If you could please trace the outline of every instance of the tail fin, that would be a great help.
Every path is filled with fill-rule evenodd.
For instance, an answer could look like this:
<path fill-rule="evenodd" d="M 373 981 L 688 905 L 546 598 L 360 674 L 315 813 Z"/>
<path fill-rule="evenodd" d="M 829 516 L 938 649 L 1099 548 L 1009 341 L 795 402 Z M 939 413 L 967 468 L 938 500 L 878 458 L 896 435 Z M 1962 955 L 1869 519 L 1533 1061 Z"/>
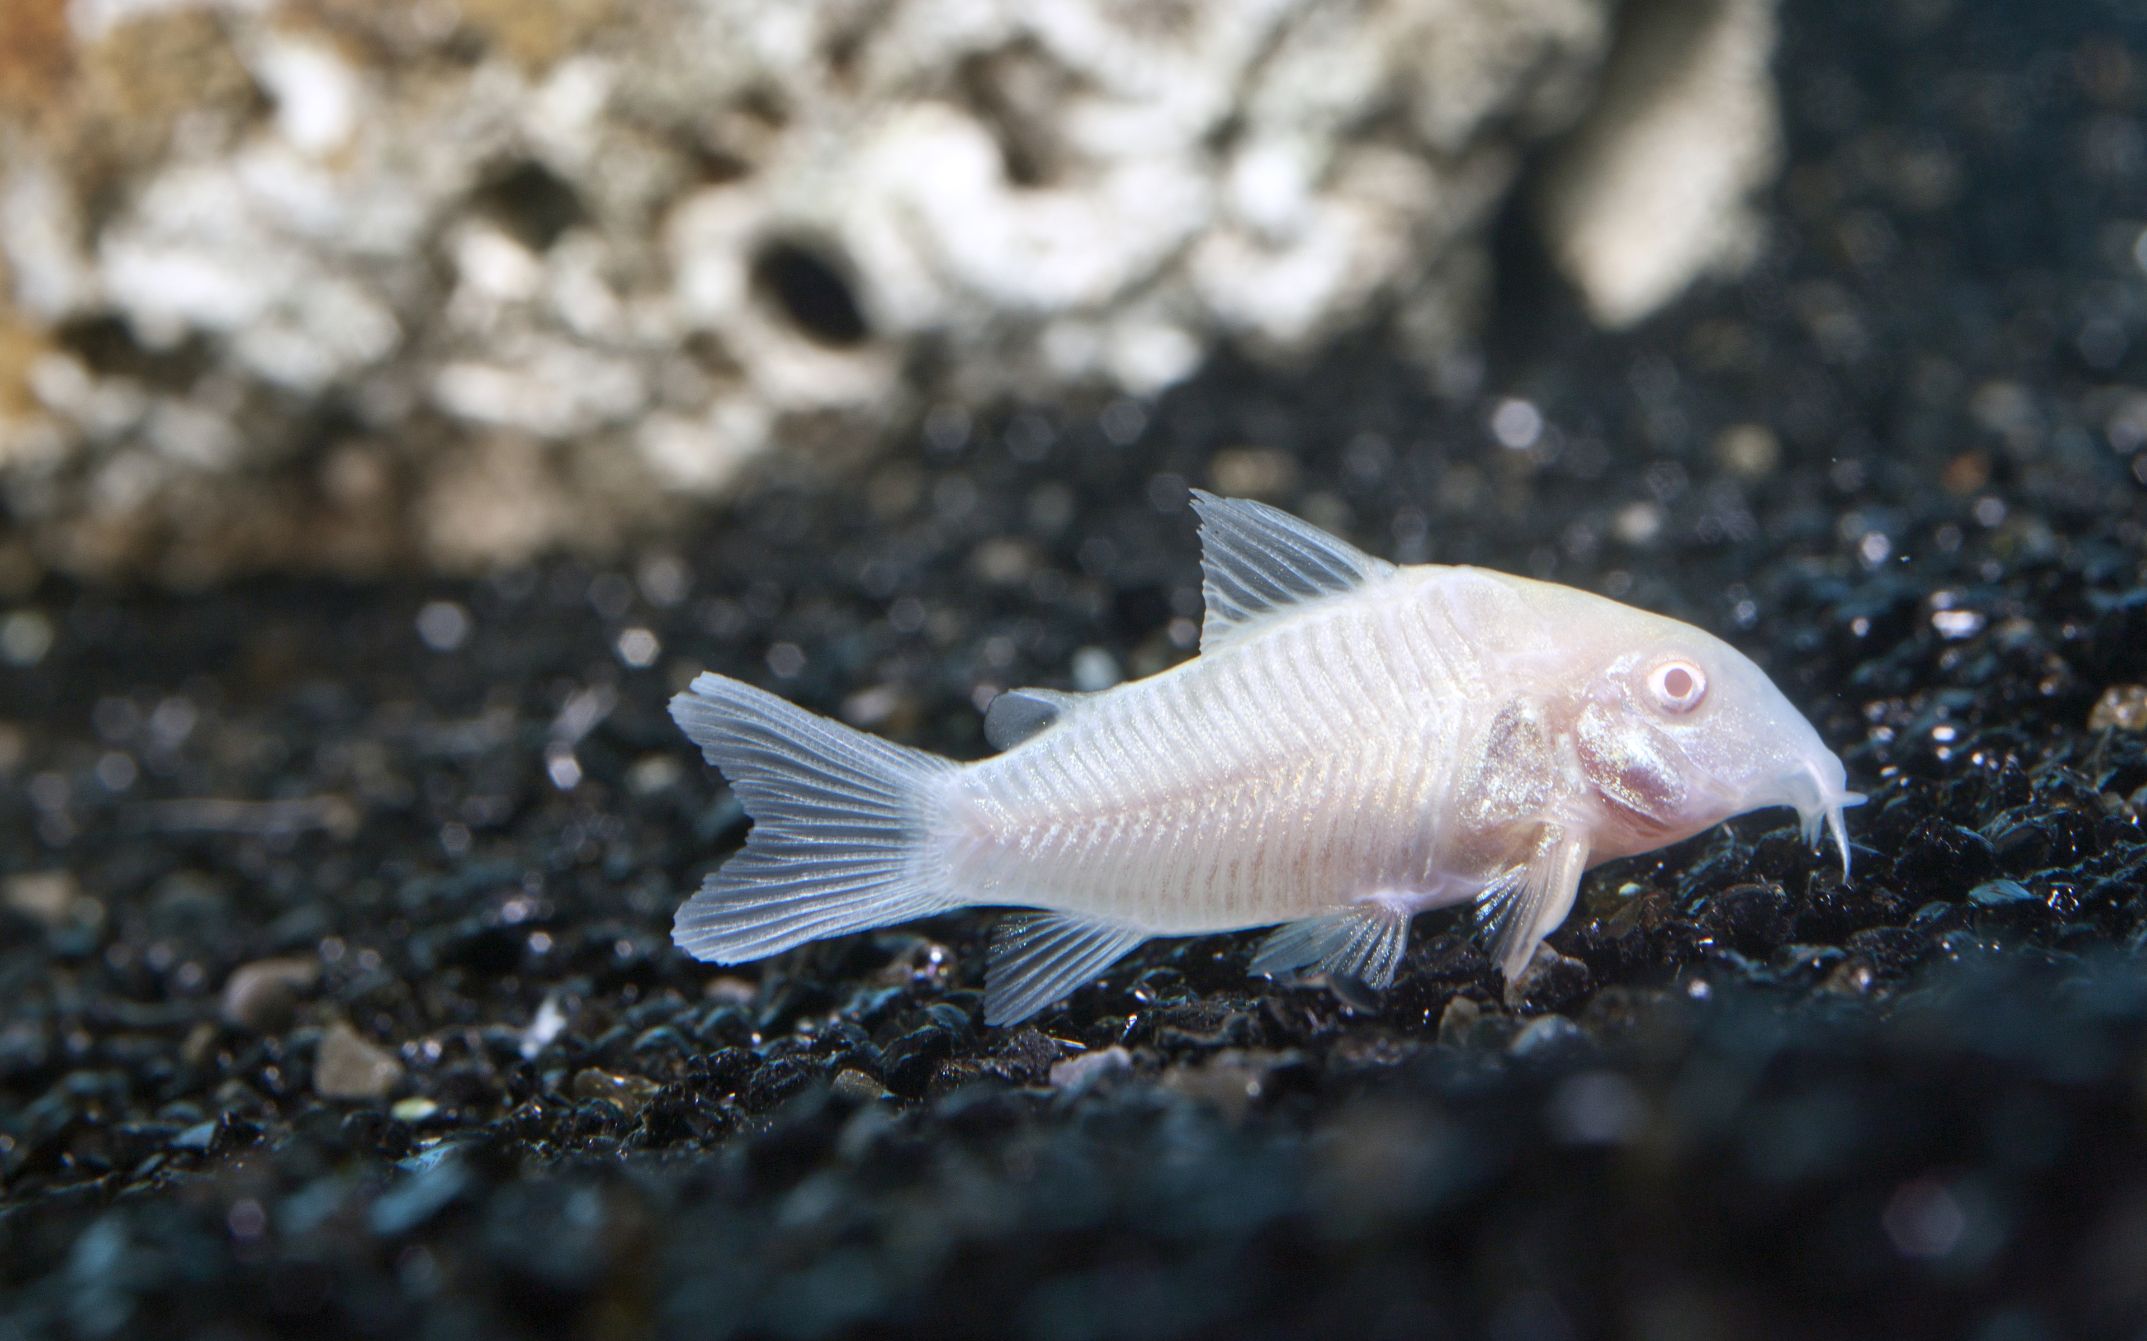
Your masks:
<path fill-rule="evenodd" d="M 770 693 L 706 672 L 669 704 L 673 719 L 727 777 L 754 822 L 744 846 L 678 911 L 673 934 L 676 944 L 705 962 L 737 963 L 765 957 L 809 941 L 896 923 L 960 905 L 950 892 L 934 829 L 954 763 L 934 755 L 901 747 L 808 712 Z"/>

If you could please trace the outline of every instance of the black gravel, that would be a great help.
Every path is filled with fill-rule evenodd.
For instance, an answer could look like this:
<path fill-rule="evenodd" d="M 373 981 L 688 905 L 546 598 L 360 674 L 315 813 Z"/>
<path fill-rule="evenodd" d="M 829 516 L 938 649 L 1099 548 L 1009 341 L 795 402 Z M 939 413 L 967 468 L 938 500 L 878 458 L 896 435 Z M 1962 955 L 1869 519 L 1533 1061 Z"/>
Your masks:
<path fill-rule="evenodd" d="M 0 1337 L 944 1334 L 1767 1337 L 2143 1335 L 2147 1310 L 2147 730 L 2089 724 L 2105 693 L 2147 682 L 2147 30 L 2130 6 L 1904 3 L 1789 8 L 1781 67 L 1792 142 L 1759 266 L 1625 337 L 1591 335 L 1515 226 L 1487 351 L 1424 374 L 1373 329 L 1286 375 L 1224 357 L 1158 403 L 936 411 L 895 455 L 858 472 L 788 470 L 690 544 L 614 569 L 559 562 L 482 583 L 353 587 L 277 580 L 187 597 L 44 586 L 0 613 L 0 1131 Z M 978 991 L 987 917 L 953 916 L 722 972 L 669 947 L 671 910 L 744 831 L 741 811 L 664 718 L 667 694 L 707 666 L 958 757 L 982 753 L 976 705 L 1000 686 L 1067 683 L 1076 663 L 1140 675 L 1185 655 L 1199 600 L 1186 485 L 1245 483 L 1387 555 L 1491 565 L 1584 585 L 1714 627 L 1754 654 L 1810 713 L 1873 802 L 1852 815 L 1854 882 L 1768 813 L 1596 873 L 1529 998 L 1514 1008 L 1457 921 L 1423 918 L 1398 985 L 1372 1010 L 1246 978 L 1252 935 L 1153 945 L 1028 1028 L 985 1030 Z M 1527 401 L 1546 426 L 1532 446 L 1502 447 L 1490 427 L 1506 400 Z"/>

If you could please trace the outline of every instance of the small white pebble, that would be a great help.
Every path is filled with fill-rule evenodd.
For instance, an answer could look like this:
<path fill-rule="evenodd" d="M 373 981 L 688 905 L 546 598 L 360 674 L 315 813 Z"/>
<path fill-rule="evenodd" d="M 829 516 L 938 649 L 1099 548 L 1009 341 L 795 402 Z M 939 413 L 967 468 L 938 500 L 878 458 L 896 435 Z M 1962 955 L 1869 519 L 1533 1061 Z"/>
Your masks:
<path fill-rule="evenodd" d="M 321 1038 L 314 1068 L 314 1088 L 321 1097 L 331 1099 L 376 1099 L 384 1097 L 402 1078 L 404 1070 L 397 1056 L 367 1040 L 348 1024 L 339 1022 L 328 1029 Z"/>
<path fill-rule="evenodd" d="M 441 600 L 426 603 L 416 617 L 417 632 L 427 647 L 435 652 L 446 653 L 459 649 L 466 641 L 471 630 L 471 622 L 467 610 L 457 602 Z"/>
<path fill-rule="evenodd" d="M 80 891 L 74 877 L 66 871 L 53 870 L 24 873 L 8 877 L 0 886 L 0 903 L 45 925 L 55 927 L 63 925 L 71 919 Z"/>
<path fill-rule="evenodd" d="M 1085 1053 L 1060 1060 L 1052 1065 L 1049 1072 L 1050 1083 L 1053 1087 L 1069 1093 L 1083 1092 L 1108 1076 L 1130 1071 L 1132 1067 L 1132 1055 L 1122 1046 L 1114 1045 L 1103 1050 Z"/>
<path fill-rule="evenodd" d="M 1956 640 L 1972 636 L 1984 627 L 1986 620 L 1980 612 L 1966 609 L 1950 609 L 1932 612 L 1931 622 L 1935 631 L 1947 640 Z"/>
<path fill-rule="evenodd" d="M 1087 646 L 1076 651 L 1072 659 L 1071 674 L 1074 688 L 1083 692 L 1096 692 L 1110 688 L 1121 682 L 1123 675 L 1117 661 L 1110 653 L 1099 647 Z"/>
<path fill-rule="evenodd" d="M 26 669 L 34 667 L 44 659 L 54 640 L 53 628 L 46 616 L 36 611 L 23 610 L 10 613 L 0 621 L 0 659 L 15 667 Z"/>
<path fill-rule="evenodd" d="M 99 783 L 111 794 L 121 794 L 132 788 L 139 775 L 138 766 L 132 756 L 120 751 L 111 751 L 100 757 L 94 770 Z"/>
<path fill-rule="evenodd" d="M 569 1022 L 569 1017 L 561 1007 L 556 994 L 548 994 L 541 1002 L 535 1016 L 522 1033 L 518 1048 L 525 1060 L 533 1060 L 563 1032 Z"/>
<path fill-rule="evenodd" d="M 1502 446 L 1512 450 L 1523 450 L 1536 445 L 1542 435 L 1544 424 L 1542 413 L 1530 401 L 1514 398 L 1499 401 L 1492 414 L 1490 424 L 1493 434 Z"/>
<path fill-rule="evenodd" d="M 1969 1221 L 1960 1200 L 1946 1183 L 1929 1176 L 1901 1184 L 1882 1213 L 1882 1225 L 1902 1257 L 1930 1260 L 1948 1256 L 1963 1237 Z"/>
<path fill-rule="evenodd" d="M 650 629 L 639 627 L 632 627 L 621 632 L 616 641 L 617 654 L 622 662 L 631 668 L 644 669 L 653 664 L 662 650 L 660 641 Z"/>
<path fill-rule="evenodd" d="M 626 782 L 629 791 L 636 796 L 648 796 L 662 792 L 677 784 L 683 773 L 683 767 L 669 755 L 651 754 L 637 760 L 627 769 Z"/>
<path fill-rule="evenodd" d="M 582 780 L 583 772 L 576 756 L 571 748 L 556 745 L 547 750 L 546 772 L 554 787 L 561 792 L 572 791 Z"/>
<path fill-rule="evenodd" d="M 1612 535 L 1621 542 L 1630 545 L 1644 545 L 1656 538 L 1662 529 L 1663 515 L 1660 506 L 1646 501 L 1635 501 L 1618 511 L 1612 523 Z"/>
<path fill-rule="evenodd" d="M 654 605 L 666 608 L 678 605 L 691 590 L 691 573 L 683 561 L 671 555 L 657 555 L 644 560 L 637 571 L 637 582 L 644 598 Z"/>

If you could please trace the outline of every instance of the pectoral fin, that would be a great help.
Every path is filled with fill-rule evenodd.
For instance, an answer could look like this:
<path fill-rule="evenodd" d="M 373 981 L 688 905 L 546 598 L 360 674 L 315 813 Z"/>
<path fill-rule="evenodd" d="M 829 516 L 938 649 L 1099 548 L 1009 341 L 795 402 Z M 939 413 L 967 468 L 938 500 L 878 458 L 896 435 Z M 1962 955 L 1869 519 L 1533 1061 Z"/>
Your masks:
<path fill-rule="evenodd" d="M 1495 964 L 1509 982 L 1518 977 L 1532 959 L 1536 946 L 1565 920 L 1573 904 L 1587 861 L 1586 840 L 1556 824 L 1545 824 L 1529 859 L 1503 872 L 1477 898 L 1478 921 Z"/>
<path fill-rule="evenodd" d="M 1410 913 L 1374 900 L 1283 925 L 1267 938 L 1256 953 L 1249 969 L 1256 974 L 1283 976 L 1315 965 L 1330 976 L 1346 977 L 1377 991 L 1390 986 L 1406 946 Z"/>

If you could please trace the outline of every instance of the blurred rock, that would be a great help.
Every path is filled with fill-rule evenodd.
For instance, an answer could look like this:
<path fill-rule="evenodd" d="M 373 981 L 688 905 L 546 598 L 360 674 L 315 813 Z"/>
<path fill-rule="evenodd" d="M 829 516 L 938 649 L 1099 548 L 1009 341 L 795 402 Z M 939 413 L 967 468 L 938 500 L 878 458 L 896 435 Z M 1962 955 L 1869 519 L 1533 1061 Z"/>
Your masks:
<path fill-rule="evenodd" d="M 2147 685 L 2112 685 L 2105 689 L 2089 714 L 2088 725 L 2090 730 L 2116 729 L 2131 730 L 2147 730 Z"/>
<path fill-rule="evenodd" d="M 1601 324 L 1621 328 L 1648 316 L 1703 273 L 1741 270 L 1759 245 L 1759 222 L 1748 198 L 1777 171 L 1781 133 L 1769 65 L 1775 45 L 1773 0 L 1633 0 L 1622 21 L 1617 48 L 1595 109 L 1555 158 L 1545 178 L 1540 212 L 1553 254 Z"/>
<path fill-rule="evenodd" d="M 238 967 L 226 982 L 220 1010 L 225 1021 L 239 1028 L 257 1032 L 284 1027 L 295 1017 L 298 999 L 315 988 L 321 972 L 318 960 L 295 956 L 254 961 Z"/>
<path fill-rule="evenodd" d="M 1108 1077 L 1128 1073 L 1132 1070 L 1132 1055 L 1122 1046 L 1115 1045 L 1095 1051 L 1082 1053 L 1056 1061 L 1050 1066 L 1048 1074 L 1051 1086 L 1070 1093 L 1080 1093 L 1100 1083 Z"/>
<path fill-rule="evenodd" d="M 469 0 L 130 4 L 20 0 L 0 33 L 0 493 L 45 564 L 193 583 L 249 567 L 491 567 L 561 544 L 603 548 L 734 488 L 745 466 L 776 441 L 812 452 L 865 444 L 937 400 L 1097 386 L 1147 393 L 1179 379 L 1219 337 L 1277 360 L 1376 311 L 1393 310 L 1423 353 L 1447 348 L 1473 325 L 1488 266 L 1483 234 L 1528 147 L 1590 116 L 1616 7 L 1608 0 L 1143 6 L 1092 0 L 1042 7 L 921 0 L 893 7 Z M 1753 120 L 1765 106 L 1766 0 L 1725 0 L 1707 22 L 1658 22 L 1627 42 L 1592 150 L 1607 166 L 1568 193 L 1592 219 L 1577 272 L 1607 319 L 1625 320 L 1725 253 L 1694 242 L 1760 173 Z M 1652 199 L 1637 248 L 1620 202 Z M 1650 191 L 1675 153 L 1678 193 Z"/>
<path fill-rule="evenodd" d="M 1570 1020 L 1562 1016 L 1553 1014 L 1535 1017 L 1525 1025 L 1506 1047 L 1509 1052 L 1519 1057 L 1539 1057 L 1547 1053 L 1585 1047 L 1588 1041 L 1584 1032 Z"/>
<path fill-rule="evenodd" d="M 66 871 L 39 871 L 10 876 L 0 884 L 0 903 L 13 910 L 49 927 L 63 926 L 74 920 L 82 896 L 78 882 Z"/>
<path fill-rule="evenodd" d="M 388 1094 L 402 1078 L 404 1068 L 392 1054 L 366 1040 L 347 1024 L 339 1022 L 329 1028 L 321 1038 L 315 1064 L 314 1083 L 316 1092 L 323 1098 L 365 1100 L 379 1099 Z"/>
<path fill-rule="evenodd" d="M 579 1100 L 605 1100 L 629 1115 L 638 1114 L 658 1092 L 659 1086 L 642 1076 L 627 1074 L 614 1074 L 594 1068 L 584 1068 L 573 1075 L 572 1095 Z"/>

